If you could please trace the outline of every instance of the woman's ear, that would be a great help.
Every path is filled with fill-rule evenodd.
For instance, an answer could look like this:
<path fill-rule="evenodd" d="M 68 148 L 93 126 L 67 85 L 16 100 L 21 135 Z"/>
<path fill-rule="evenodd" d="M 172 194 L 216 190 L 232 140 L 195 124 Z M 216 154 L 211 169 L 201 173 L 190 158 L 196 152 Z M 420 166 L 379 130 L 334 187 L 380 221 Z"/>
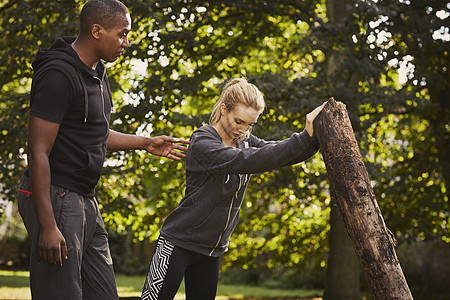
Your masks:
<path fill-rule="evenodd" d="M 221 109 L 221 115 L 224 115 L 226 111 L 227 111 L 226 106 L 223 102 L 221 105 L 220 111 Z"/>

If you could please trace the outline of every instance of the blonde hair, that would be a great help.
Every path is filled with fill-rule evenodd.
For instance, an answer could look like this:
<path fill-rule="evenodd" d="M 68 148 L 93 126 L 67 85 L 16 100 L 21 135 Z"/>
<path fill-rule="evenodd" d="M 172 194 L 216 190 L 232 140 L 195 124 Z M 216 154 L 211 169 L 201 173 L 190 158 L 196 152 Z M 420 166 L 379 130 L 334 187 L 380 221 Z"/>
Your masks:
<path fill-rule="evenodd" d="M 232 111 L 238 104 L 242 104 L 255 109 L 255 110 L 263 112 L 265 105 L 264 99 L 262 94 L 256 86 L 250 83 L 244 78 L 236 78 L 228 81 L 221 93 L 219 99 L 215 104 L 212 111 L 210 118 L 210 126 L 218 123 L 221 117 L 221 107 L 223 103 L 228 111 Z M 240 140 L 242 140 L 249 136 L 251 131 L 251 126 L 246 133 Z"/>

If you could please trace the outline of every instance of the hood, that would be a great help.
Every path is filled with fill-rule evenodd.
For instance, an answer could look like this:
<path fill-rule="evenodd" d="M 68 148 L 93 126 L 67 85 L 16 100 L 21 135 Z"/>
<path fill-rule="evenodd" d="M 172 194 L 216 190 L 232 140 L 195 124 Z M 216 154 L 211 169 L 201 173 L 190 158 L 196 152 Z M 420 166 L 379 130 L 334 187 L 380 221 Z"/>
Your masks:
<path fill-rule="evenodd" d="M 86 122 L 88 113 L 88 98 L 84 76 L 92 77 L 92 70 L 82 62 L 78 55 L 71 45 L 75 41 L 76 37 L 60 37 L 52 44 L 50 48 L 43 48 L 39 49 L 32 62 L 32 65 L 35 77 L 39 76 L 42 72 L 51 68 L 61 68 L 66 72 L 71 73 L 72 76 L 79 79 L 83 88 L 85 107 L 84 118 L 84 122 Z M 100 75 L 99 77 L 103 79 L 105 78 L 105 66 L 100 60 L 97 66 L 97 71 Z M 74 69 L 70 68 L 71 65 Z"/>
<path fill-rule="evenodd" d="M 57 60 L 61 60 L 75 67 L 84 69 L 86 67 L 78 57 L 76 53 L 70 45 L 75 41 L 75 37 L 63 37 L 58 39 L 54 42 L 50 48 L 41 48 L 37 53 L 32 62 L 32 66 L 36 74 L 40 69 L 48 63 Z"/>

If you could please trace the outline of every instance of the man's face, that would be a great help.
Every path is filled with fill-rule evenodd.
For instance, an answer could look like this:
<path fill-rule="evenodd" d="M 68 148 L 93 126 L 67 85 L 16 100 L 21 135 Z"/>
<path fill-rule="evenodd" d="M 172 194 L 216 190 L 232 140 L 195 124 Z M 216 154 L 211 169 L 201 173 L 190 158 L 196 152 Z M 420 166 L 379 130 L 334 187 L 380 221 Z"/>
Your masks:
<path fill-rule="evenodd" d="M 114 62 L 123 52 L 129 45 L 128 38 L 127 36 L 131 29 L 131 19 L 129 14 L 124 15 L 120 15 L 114 27 L 108 30 L 105 29 L 100 42 L 101 47 L 100 52 L 100 58 L 107 62 Z"/>

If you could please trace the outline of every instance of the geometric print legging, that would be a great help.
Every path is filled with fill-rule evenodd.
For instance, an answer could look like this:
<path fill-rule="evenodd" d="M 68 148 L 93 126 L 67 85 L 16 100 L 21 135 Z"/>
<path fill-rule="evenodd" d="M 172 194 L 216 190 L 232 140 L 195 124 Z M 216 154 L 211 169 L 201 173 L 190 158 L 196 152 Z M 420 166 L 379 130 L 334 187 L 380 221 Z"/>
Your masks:
<path fill-rule="evenodd" d="M 151 261 L 149 269 L 143 289 L 141 300 L 170 300 L 174 298 L 184 276 L 185 280 L 186 300 L 214 300 L 216 294 L 218 277 L 220 265 L 220 257 L 211 257 L 199 254 L 176 246 L 160 236 L 157 242 L 154 254 Z"/>

